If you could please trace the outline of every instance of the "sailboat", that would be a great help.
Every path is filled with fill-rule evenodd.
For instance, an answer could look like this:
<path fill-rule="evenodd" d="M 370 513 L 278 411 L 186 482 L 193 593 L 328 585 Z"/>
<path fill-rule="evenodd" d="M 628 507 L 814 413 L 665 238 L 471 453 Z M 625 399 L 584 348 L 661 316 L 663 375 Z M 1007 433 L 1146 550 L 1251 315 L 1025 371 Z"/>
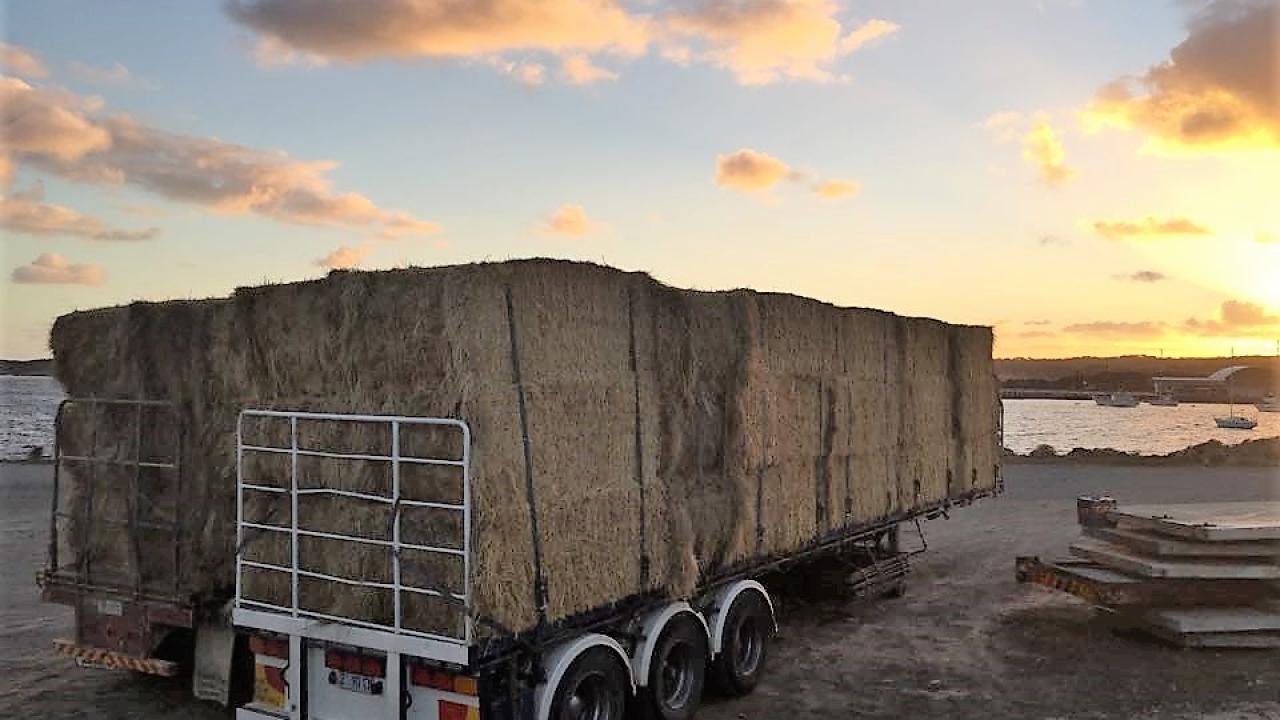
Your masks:
<path fill-rule="evenodd" d="M 1246 416 L 1234 414 L 1234 398 L 1232 390 L 1230 377 L 1226 377 L 1226 382 L 1229 404 L 1229 414 L 1224 417 L 1215 417 L 1215 422 L 1218 428 L 1226 429 L 1251 430 L 1257 427 L 1257 420 Z M 1233 347 L 1232 357 L 1234 360 L 1234 349 Z"/>

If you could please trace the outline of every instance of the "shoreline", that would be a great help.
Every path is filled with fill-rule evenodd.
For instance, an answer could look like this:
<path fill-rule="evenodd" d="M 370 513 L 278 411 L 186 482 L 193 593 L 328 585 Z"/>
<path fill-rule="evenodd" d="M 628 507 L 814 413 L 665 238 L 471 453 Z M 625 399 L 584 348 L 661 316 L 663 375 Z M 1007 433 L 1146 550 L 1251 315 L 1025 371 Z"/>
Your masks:
<path fill-rule="evenodd" d="M 1226 444 L 1214 439 L 1166 454 L 1147 455 L 1108 448 L 1075 448 L 1063 452 L 1048 445 L 1041 445 L 1026 454 L 1020 454 L 1004 448 L 1003 461 L 1013 464 L 1092 464 L 1178 466 L 1196 465 L 1203 466 L 1280 467 L 1280 437 L 1249 439 L 1237 444 Z"/>

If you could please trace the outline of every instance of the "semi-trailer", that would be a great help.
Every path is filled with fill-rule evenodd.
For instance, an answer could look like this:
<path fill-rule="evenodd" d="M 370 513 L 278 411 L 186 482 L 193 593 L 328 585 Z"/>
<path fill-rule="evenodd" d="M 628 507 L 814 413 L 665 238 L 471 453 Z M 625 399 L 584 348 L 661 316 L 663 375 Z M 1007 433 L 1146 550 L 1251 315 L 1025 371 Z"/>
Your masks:
<path fill-rule="evenodd" d="M 194 638 L 197 694 L 232 701 L 240 718 L 686 718 L 696 710 L 706 685 L 733 696 L 750 692 L 763 674 L 776 621 L 763 576 L 792 565 L 836 559 L 859 566 L 859 580 L 872 592 L 898 589 L 907 570 L 897 527 L 999 491 L 1000 416 L 989 330 L 744 290 L 710 293 L 672 289 L 644 275 L 578 263 L 528 261 L 373 273 L 339 272 L 317 281 L 237 290 L 230 298 L 107 308 L 60 317 L 52 333 L 56 372 L 71 396 L 59 413 L 50 565 L 41 578 L 46 598 L 75 606 L 77 635 L 57 647 L 85 662 L 170 674 L 180 638 Z"/>

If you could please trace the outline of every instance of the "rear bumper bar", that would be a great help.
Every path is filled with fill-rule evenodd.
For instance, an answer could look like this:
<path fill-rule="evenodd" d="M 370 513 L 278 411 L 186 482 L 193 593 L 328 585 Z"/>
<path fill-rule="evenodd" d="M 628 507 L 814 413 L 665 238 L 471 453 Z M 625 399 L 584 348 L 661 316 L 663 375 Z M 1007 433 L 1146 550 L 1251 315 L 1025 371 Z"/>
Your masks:
<path fill-rule="evenodd" d="M 124 653 L 75 643 L 69 640 L 54 640 L 53 645 L 56 652 L 74 659 L 83 666 L 129 670 L 154 675 L 170 677 L 178 674 L 178 665 L 174 662 L 152 658 L 142 658 Z"/>

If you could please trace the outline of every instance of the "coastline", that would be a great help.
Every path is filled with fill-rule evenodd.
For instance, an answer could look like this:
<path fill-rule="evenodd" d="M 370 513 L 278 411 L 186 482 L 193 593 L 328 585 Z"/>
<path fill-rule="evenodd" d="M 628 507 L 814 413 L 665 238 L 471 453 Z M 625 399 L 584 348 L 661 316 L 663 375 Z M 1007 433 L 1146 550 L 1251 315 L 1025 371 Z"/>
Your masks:
<path fill-rule="evenodd" d="M 1025 454 L 1014 453 L 1006 448 L 1003 456 L 1004 462 L 1016 464 L 1068 464 L 1072 463 L 1117 465 L 1178 466 L 1197 465 L 1201 466 L 1280 467 L 1280 437 L 1248 439 L 1241 443 L 1228 445 L 1216 440 L 1211 440 L 1165 454 L 1149 455 L 1106 448 L 1074 448 L 1068 451 L 1060 451 L 1048 445 L 1042 445 Z"/>

